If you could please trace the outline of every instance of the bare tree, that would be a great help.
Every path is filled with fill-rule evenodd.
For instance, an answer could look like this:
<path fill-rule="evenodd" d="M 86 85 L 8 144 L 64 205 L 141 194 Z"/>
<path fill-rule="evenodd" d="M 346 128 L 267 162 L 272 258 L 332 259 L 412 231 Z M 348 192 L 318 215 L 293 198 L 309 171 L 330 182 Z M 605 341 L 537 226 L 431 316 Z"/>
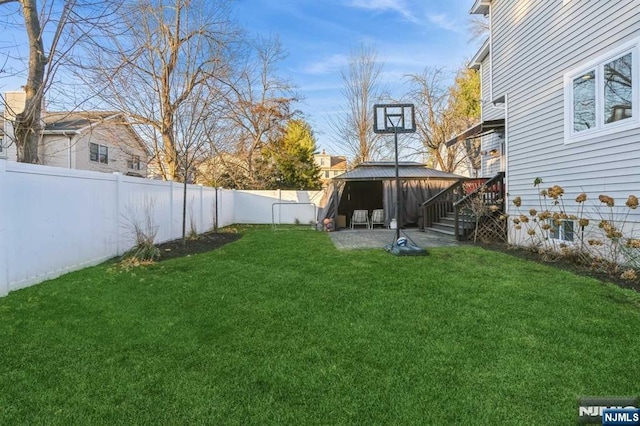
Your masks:
<path fill-rule="evenodd" d="M 122 9 L 121 20 L 127 32 L 108 38 L 109 50 L 98 51 L 93 56 L 93 63 L 89 71 L 85 70 L 80 76 L 88 83 L 102 103 L 126 114 L 134 119 L 153 153 L 153 164 L 161 176 L 167 180 L 180 179 L 179 144 L 176 140 L 176 121 L 183 104 L 193 105 L 192 95 L 210 82 L 227 78 L 230 70 L 230 59 L 239 34 L 232 21 L 228 0 L 139 0 Z"/>
<path fill-rule="evenodd" d="M 461 145 L 457 144 L 447 147 L 446 143 L 451 137 L 467 128 L 479 118 L 479 83 L 477 74 L 471 70 L 461 70 L 457 75 L 453 85 L 447 87 L 446 80 L 451 76 L 441 68 L 432 68 L 426 67 L 421 74 L 413 74 L 406 76 L 410 89 L 408 96 L 416 103 L 416 119 L 417 137 L 431 165 L 444 171 L 455 172 L 459 165 L 467 159 Z"/>
<path fill-rule="evenodd" d="M 488 16 L 473 15 L 469 21 L 469 26 L 470 40 L 475 40 L 480 39 L 482 40 L 488 36 L 490 32 L 490 22 Z"/>
<path fill-rule="evenodd" d="M 338 117 L 330 122 L 330 126 L 333 132 L 333 141 L 339 145 L 345 145 L 353 158 L 353 163 L 357 164 L 375 159 L 379 151 L 381 138 L 373 132 L 373 104 L 381 99 L 383 91 L 380 85 L 380 76 L 383 66 L 377 59 L 376 51 L 362 44 L 355 49 L 351 51 L 348 67 L 339 73 L 343 84 L 342 93 L 346 105 Z"/>
<path fill-rule="evenodd" d="M 276 66 L 284 57 L 284 51 L 278 38 L 259 38 L 250 45 L 250 54 L 248 62 L 240 71 L 237 77 L 226 84 L 228 89 L 224 93 L 224 111 L 222 115 L 226 122 L 235 129 L 236 142 L 232 152 L 233 157 L 242 159 L 241 163 L 234 161 L 230 168 L 237 167 L 242 163 L 242 173 L 235 173 L 237 186 L 249 189 L 261 189 L 264 183 L 260 176 L 257 166 L 263 149 L 275 140 L 286 123 L 298 113 L 291 107 L 299 99 L 292 84 L 278 75 Z M 220 161 L 226 163 L 228 158 L 221 154 Z"/>
<path fill-rule="evenodd" d="M 21 11 L 24 21 L 24 26 L 28 40 L 28 70 L 26 82 L 24 86 L 25 96 L 24 110 L 15 112 L 13 122 L 14 136 L 17 149 L 17 160 L 21 162 L 38 163 L 38 143 L 42 135 L 42 110 L 44 97 L 50 86 L 59 67 L 70 60 L 74 48 L 81 39 L 91 40 L 90 34 L 100 25 L 109 24 L 114 12 L 120 6 L 121 1 L 71 0 L 60 2 L 42 0 L 40 9 L 36 0 L 0 0 L 0 5 L 15 3 Z"/>
<path fill-rule="evenodd" d="M 215 118 L 218 113 L 216 104 L 218 94 L 215 86 L 199 85 L 194 90 L 186 101 L 181 103 L 176 111 L 175 118 L 175 135 L 174 139 L 176 147 L 177 173 L 183 184 L 182 229 L 183 244 L 186 244 L 187 200 L 187 183 L 195 183 L 197 171 L 196 166 L 208 155 L 208 144 L 210 140 L 208 134 L 210 128 L 209 121 Z M 197 232 L 192 222 L 192 232 Z"/>

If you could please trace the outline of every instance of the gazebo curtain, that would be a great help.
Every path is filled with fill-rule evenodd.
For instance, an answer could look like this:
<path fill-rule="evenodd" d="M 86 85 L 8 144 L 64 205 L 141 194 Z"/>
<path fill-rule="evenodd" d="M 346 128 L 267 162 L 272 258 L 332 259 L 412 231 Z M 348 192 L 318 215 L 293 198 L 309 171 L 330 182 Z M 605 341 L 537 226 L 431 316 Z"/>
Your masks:
<path fill-rule="evenodd" d="M 334 181 L 326 188 L 320 203 L 323 207 L 318 210 L 318 223 L 320 227 L 325 218 L 332 218 L 337 230 L 337 217 L 338 207 L 345 185 L 345 181 Z"/>
<path fill-rule="evenodd" d="M 421 205 L 439 192 L 453 184 L 455 182 L 442 180 L 401 180 L 403 202 L 401 226 L 411 223 L 418 223 L 421 215 Z M 385 214 L 385 225 L 388 226 L 392 218 L 395 218 L 396 192 L 396 185 L 395 180 L 388 180 L 383 182 L 383 206 Z"/>

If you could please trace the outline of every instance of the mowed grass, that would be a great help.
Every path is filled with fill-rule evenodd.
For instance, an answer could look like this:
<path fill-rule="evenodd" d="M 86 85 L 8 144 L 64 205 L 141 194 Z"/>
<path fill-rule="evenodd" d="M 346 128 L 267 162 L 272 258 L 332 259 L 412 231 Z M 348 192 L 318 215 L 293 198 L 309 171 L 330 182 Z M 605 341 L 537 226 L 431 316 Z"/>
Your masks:
<path fill-rule="evenodd" d="M 381 250 L 336 251 L 326 233 L 246 228 L 243 239 L 210 253 L 174 260 L 125 272 L 102 264 L 0 298 L 0 424 L 552 424 L 576 424 L 578 396 L 635 396 L 640 394 L 640 299 L 637 294 L 550 267 L 473 247 L 433 249 L 427 258 L 396 258 Z"/>

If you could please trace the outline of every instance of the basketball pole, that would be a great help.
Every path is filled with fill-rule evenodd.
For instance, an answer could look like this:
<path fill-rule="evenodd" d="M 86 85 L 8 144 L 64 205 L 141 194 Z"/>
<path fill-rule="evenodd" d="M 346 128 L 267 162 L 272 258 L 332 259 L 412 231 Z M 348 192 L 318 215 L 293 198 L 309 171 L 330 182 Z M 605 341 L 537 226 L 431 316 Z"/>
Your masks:
<path fill-rule="evenodd" d="M 401 192 L 399 173 L 398 148 L 398 137 L 397 124 L 394 128 L 394 134 L 395 156 L 395 171 L 396 193 L 396 206 L 395 210 L 396 226 L 395 236 L 393 244 L 397 244 L 397 242 L 400 237 L 400 223 L 401 203 L 400 190 Z"/>

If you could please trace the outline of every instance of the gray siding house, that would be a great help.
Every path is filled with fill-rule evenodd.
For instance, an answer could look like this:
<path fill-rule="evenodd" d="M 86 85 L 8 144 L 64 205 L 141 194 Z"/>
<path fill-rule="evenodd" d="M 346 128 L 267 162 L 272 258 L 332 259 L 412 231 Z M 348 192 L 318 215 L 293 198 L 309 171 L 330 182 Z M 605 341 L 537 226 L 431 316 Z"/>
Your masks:
<path fill-rule="evenodd" d="M 43 128 L 38 148 L 38 156 L 41 164 L 56 167 L 103 172 L 119 172 L 130 176 L 147 177 L 147 165 L 150 157 L 145 144 L 126 118 L 121 113 L 102 111 L 78 111 L 74 112 L 43 112 Z M 12 121 L 16 113 L 22 110 L 24 103 L 24 92 L 10 92 L 5 95 L 6 102 L 0 123 L 0 157 L 15 161 L 17 152 L 14 142 Z"/>
<path fill-rule="evenodd" d="M 470 13 L 487 15 L 490 21 L 490 36 L 470 65 L 482 72 L 482 123 L 504 119 L 504 130 L 482 136 L 482 175 L 489 176 L 499 167 L 506 172 L 507 191 L 511 200 L 518 195 L 522 200 L 521 210 L 540 207 L 538 196 L 540 189 L 559 184 L 565 190 L 564 201 L 567 213 L 577 211 L 576 195 L 585 192 L 593 205 L 600 194 L 606 194 L 616 199 L 616 208 L 623 209 L 628 195 L 640 193 L 640 2 L 636 0 L 605 0 L 599 1 L 561 0 L 476 0 Z M 628 220 L 631 225 L 640 221 L 634 210 Z M 541 188 L 535 188 L 533 184 L 535 178 L 544 179 Z M 513 203 L 507 203 L 509 213 L 515 213 Z"/>

